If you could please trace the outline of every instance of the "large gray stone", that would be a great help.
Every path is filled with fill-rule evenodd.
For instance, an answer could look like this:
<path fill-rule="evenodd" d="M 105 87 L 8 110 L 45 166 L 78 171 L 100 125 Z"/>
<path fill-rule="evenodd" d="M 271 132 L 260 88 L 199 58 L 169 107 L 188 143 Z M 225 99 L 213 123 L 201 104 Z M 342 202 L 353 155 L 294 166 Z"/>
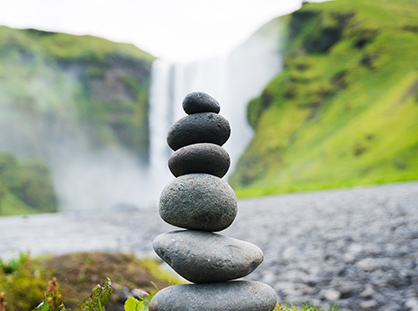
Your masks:
<path fill-rule="evenodd" d="M 168 145 L 174 150 L 178 149 L 185 146 L 197 143 L 212 143 L 221 146 L 227 141 L 230 136 L 230 126 L 228 121 L 223 117 L 215 113 L 207 112 L 209 113 L 197 113 L 186 116 L 177 121 L 170 129 L 168 133 L 167 140 Z"/>
<path fill-rule="evenodd" d="M 158 292 L 153 298 L 150 304 L 150 311 L 201 311 L 205 310 L 218 311 L 273 311 L 277 302 L 277 296 L 274 290 L 266 284 L 253 281 L 236 281 L 221 283 L 193 284 L 170 286 Z"/>
<path fill-rule="evenodd" d="M 220 109 L 220 106 L 217 100 L 216 100 L 211 96 L 206 93 L 202 92 L 193 92 L 188 94 L 187 94 L 185 98 L 182 103 L 184 111 L 188 114 L 192 114 L 196 113 L 207 112 L 219 113 Z"/>
<path fill-rule="evenodd" d="M 227 182 L 218 177 L 207 174 L 188 174 L 179 177 L 171 181 L 163 190 L 160 197 L 159 208 L 159 212 L 162 219 L 168 223 L 181 228 L 214 231 L 219 231 L 224 229 L 231 225 L 235 218 L 237 213 L 237 200 L 234 192 Z"/>
<path fill-rule="evenodd" d="M 205 173 L 214 175 L 221 178 L 225 175 L 229 168 L 230 164 L 230 158 L 225 149 L 217 145 L 208 143 L 200 143 L 183 147 L 174 152 L 169 159 L 168 164 L 169 168 L 173 175 L 177 177 L 183 175 L 193 173 Z"/>
<path fill-rule="evenodd" d="M 196 283 L 221 282 L 243 277 L 254 271 L 263 260 L 263 253 L 258 247 L 250 243 L 210 232 L 189 230 L 183 230 L 160 234 L 154 239 L 153 246 L 156 253 L 181 276 L 190 281 Z"/>

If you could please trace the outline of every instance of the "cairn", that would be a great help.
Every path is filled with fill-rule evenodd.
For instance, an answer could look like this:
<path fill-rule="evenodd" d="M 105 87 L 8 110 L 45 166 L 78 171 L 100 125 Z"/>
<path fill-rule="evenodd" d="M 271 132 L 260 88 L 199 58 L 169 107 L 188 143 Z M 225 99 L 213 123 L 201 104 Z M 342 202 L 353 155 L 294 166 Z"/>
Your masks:
<path fill-rule="evenodd" d="M 176 285 L 165 288 L 156 294 L 150 304 L 150 311 L 201 311 L 205 310 L 224 311 L 271 311 L 275 308 L 277 299 L 275 291 L 266 284 L 254 281 L 238 280 L 254 271 L 263 260 L 263 253 L 258 247 L 250 243 L 214 233 L 225 229 L 231 225 L 237 215 L 237 200 L 234 192 L 227 182 L 221 179 L 229 169 L 230 161 L 228 153 L 221 147 L 228 139 L 230 135 L 229 121 L 219 115 L 220 105 L 216 100 L 207 94 L 200 92 L 194 92 L 187 95 L 183 102 L 183 108 L 187 115 L 175 123 L 169 131 L 167 139 L 168 145 L 175 151 L 169 159 L 169 169 L 176 178 L 165 187 L 161 194 L 159 208 L 161 218 L 169 224 L 186 229 L 161 234 L 155 238 L 153 245 L 155 252 L 180 275 L 194 284 Z"/>

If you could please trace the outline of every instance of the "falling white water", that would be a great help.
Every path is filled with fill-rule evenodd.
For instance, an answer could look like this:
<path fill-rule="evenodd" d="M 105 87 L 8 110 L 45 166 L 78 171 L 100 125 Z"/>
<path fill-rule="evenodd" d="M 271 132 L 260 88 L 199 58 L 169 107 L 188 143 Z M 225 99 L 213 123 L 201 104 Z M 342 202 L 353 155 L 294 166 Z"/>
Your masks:
<path fill-rule="evenodd" d="M 151 77 L 159 77 L 151 82 L 150 96 L 149 125 L 150 127 L 150 159 L 148 171 L 148 178 L 151 184 L 152 188 L 150 195 L 156 201 L 162 189 L 161 187 L 169 178 L 167 160 L 171 153 L 165 138 L 170 127 L 170 120 L 173 118 L 171 109 L 172 107 L 172 87 L 171 83 L 172 65 L 159 60 L 153 62 Z"/>
<path fill-rule="evenodd" d="M 174 122 L 186 115 L 182 109 L 182 101 L 187 94 L 193 91 L 203 91 L 214 97 L 221 105 L 220 114 L 229 120 L 232 130 L 230 139 L 224 146 L 231 157 L 231 172 L 235 166 L 238 159 L 245 149 L 252 136 L 252 130 L 248 124 L 246 114 L 246 108 L 249 101 L 260 94 L 262 90 L 273 77 L 281 70 L 282 56 L 280 45 L 279 20 L 277 19 L 267 24 L 259 30 L 245 42 L 226 56 L 188 63 L 182 62 L 176 63 L 159 60 L 154 62 L 152 73 L 152 82 L 150 102 L 150 144 L 150 174 L 157 177 L 154 181 L 156 191 L 160 192 L 164 186 L 173 177 L 168 173 L 167 162 L 170 152 L 166 144 L 166 137 L 168 130 Z"/>

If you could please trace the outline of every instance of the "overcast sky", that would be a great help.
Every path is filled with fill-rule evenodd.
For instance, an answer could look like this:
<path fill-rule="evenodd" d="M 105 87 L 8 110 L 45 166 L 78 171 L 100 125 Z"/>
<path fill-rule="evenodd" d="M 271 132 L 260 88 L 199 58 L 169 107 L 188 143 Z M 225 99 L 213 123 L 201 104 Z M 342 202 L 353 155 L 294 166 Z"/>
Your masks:
<path fill-rule="evenodd" d="M 175 60 L 198 59 L 227 53 L 262 25 L 274 17 L 294 11 L 300 7 L 302 0 L 116 0 L 2 0 L 0 14 L 0 25 L 5 25 L 16 28 L 35 28 L 43 30 L 57 31 L 75 34 L 89 34 L 120 42 L 127 42 L 132 43 L 158 57 Z"/>

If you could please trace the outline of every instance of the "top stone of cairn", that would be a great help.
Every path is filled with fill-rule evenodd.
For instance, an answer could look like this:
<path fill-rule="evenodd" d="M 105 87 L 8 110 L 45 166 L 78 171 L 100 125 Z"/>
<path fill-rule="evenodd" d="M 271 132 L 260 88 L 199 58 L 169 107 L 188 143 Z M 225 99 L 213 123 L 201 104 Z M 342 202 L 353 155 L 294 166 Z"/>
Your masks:
<path fill-rule="evenodd" d="M 207 112 L 219 113 L 220 109 L 220 104 L 214 98 L 207 94 L 203 92 L 192 92 L 187 95 L 183 101 L 182 105 L 185 112 L 190 115 L 191 114 Z"/>

